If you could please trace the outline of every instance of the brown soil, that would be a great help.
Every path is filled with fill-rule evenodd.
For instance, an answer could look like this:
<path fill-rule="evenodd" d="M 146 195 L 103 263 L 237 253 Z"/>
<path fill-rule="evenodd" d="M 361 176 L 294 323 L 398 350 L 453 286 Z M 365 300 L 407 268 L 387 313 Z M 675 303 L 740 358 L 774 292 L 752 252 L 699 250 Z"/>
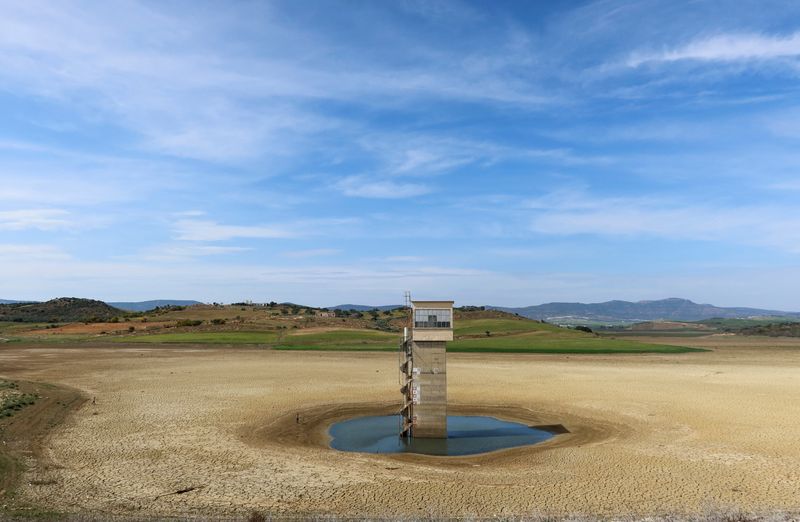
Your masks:
<path fill-rule="evenodd" d="M 154 330 L 174 325 L 174 322 L 149 322 L 145 323 L 137 322 L 120 322 L 116 323 L 73 323 L 55 328 L 48 328 L 32 330 L 25 332 L 20 332 L 20 335 L 25 336 L 59 335 L 62 334 L 99 334 L 102 332 L 114 333 L 119 332 L 127 332 L 130 326 L 134 326 L 137 332 L 148 330 Z"/>

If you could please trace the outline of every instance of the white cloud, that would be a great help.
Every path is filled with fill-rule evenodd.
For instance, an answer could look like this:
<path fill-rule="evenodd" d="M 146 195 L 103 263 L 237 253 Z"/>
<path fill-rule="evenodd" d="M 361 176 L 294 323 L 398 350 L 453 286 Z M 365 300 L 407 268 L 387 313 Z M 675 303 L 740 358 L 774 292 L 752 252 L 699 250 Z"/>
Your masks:
<path fill-rule="evenodd" d="M 577 254 L 577 249 L 572 246 L 560 245 L 556 247 L 510 247 L 492 248 L 487 251 L 488 254 L 502 258 L 519 259 L 538 259 L 562 257 L 573 254 Z"/>
<path fill-rule="evenodd" d="M 652 62 L 673 62 L 683 60 L 714 61 L 727 62 L 751 60 L 767 60 L 800 56 L 800 31 L 786 36 L 774 36 L 758 34 L 721 34 L 694 40 L 683 46 L 658 52 L 638 52 L 631 55 L 627 62 L 628 66 L 633 67 Z"/>
<path fill-rule="evenodd" d="M 602 236 L 645 237 L 714 241 L 723 241 L 731 243 L 768 246 L 791 252 L 800 253 L 800 218 L 792 207 L 783 207 L 779 205 L 744 205 L 700 204 L 676 198 L 662 197 L 622 197 L 612 198 L 592 197 L 578 190 L 556 192 L 527 202 L 525 206 L 533 210 L 529 230 L 550 235 L 571 235 L 586 234 Z"/>
<path fill-rule="evenodd" d="M 25 263 L 34 260 L 63 260 L 70 259 L 69 255 L 59 248 L 51 245 L 33 244 L 0 244 L 0 256 L 18 263 Z"/>
<path fill-rule="evenodd" d="M 190 258 L 238 253 L 247 251 L 252 249 L 246 247 L 230 246 L 178 244 L 179 245 L 162 245 L 149 248 L 144 251 L 139 257 L 146 260 L 159 260 L 163 261 L 176 260 L 183 260 Z"/>
<path fill-rule="evenodd" d="M 769 185 L 768 188 L 775 190 L 784 191 L 800 191 L 800 180 L 789 180 L 781 182 L 774 183 Z"/>
<path fill-rule="evenodd" d="M 14 231 L 31 229 L 46 230 L 53 230 L 66 228 L 70 226 L 71 222 L 67 217 L 70 213 L 62 209 L 20 209 L 22 210 L 0 211 L 0 230 L 10 230 Z"/>
<path fill-rule="evenodd" d="M 137 200 L 161 191 L 180 189 L 185 192 L 207 178 L 196 171 L 191 172 L 168 161 L 134 158 L 119 154 L 93 154 L 66 147 L 45 146 L 37 143 L 15 141 L 0 142 L 0 150 L 4 153 L 0 158 L 0 201 L 12 202 L 27 206 L 45 206 L 74 207 L 124 203 Z"/>
<path fill-rule="evenodd" d="M 176 239 L 188 241 L 218 241 L 236 238 L 255 238 L 267 239 L 295 237 L 296 233 L 281 225 L 224 225 L 208 220 L 196 220 L 184 219 L 176 222 L 173 227 Z"/>
<path fill-rule="evenodd" d="M 176 221 L 173 225 L 173 231 L 177 240 L 188 241 L 222 241 L 238 238 L 261 239 L 274 239 L 293 238 L 322 235 L 333 229 L 358 223 L 358 219 L 348 218 L 329 218 L 323 219 L 299 220 L 291 223 L 248 225 L 225 225 L 212 220 L 184 219 Z"/>
<path fill-rule="evenodd" d="M 315 249 L 310 249 L 290 251 L 283 252 L 281 255 L 285 257 L 294 258 L 301 258 L 326 257 L 335 255 L 340 253 L 341 251 L 337 249 L 325 248 L 319 248 Z"/>
<path fill-rule="evenodd" d="M 415 176 L 446 172 L 458 167 L 479 162 L 493 161 L 501 152 L 501 148 L 494 145 L 429 135 L 421 137 L 419 133 L 399 134 L 395 133 L 373 134 L 359 141 L 362 148 L 376 156 L 382 164 L 382 173 L 391 176 Z"/>
<path fill-rule="evenodd" d="M 390 263 L 419 263 L 424 262 L 426 258 L 421 256 L 388 256 L 384 258 L 383 257 L 383 261 Z"/>
<path fill-rule="evenodd" d="M 335 184 L 335 187 L 342 192 L 345 196 L 368 198 L 385 199 L 394 199 L 409 198 L 424 195 L 433 191 L 433 189 L 427 185 L 419 183 L 407 183 L 399 182 L 383 179 L 374 180 L 367 176 L 349 176 L 342 179 Z"/>

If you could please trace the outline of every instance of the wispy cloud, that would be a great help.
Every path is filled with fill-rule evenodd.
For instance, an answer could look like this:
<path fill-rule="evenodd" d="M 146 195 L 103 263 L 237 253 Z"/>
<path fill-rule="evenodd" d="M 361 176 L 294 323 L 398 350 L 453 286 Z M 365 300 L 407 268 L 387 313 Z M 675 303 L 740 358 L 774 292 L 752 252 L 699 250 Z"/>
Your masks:
<path fill-rule="evenodd" d="M 348 176 L 335 183 L 335 187 L 346 196 L 367 198 L 388 199 L 398 199 L 415 197 L 427 194 L 433 191 L 433 188 L 428 185 L 419 183 L 406 183 L 389 180 L 375 180 L 368 176 Z"/>
<path fill-rule="evenodd" d="M 36 260 L 66 260 L 72 257 L 60 248 L 50 245 L 34 244 L 0 244 L 0 256 L 18 263 L 24 263 Z"/>
<path fill-rule="evenodd" d="M 627 66 L 636 67 L 646 63 L 673 62 L 684 60 L 712 61 L 727 62 L 753 60 L 768 60 L 800 56 L 800 31 L 785 36 L 758 34 L 722 34 L 696 39 L 682 46 L 656 52 L 636 52 L 627 59 Z"/>
<path fill-rule="evenodd" d="M 512 54 L 521 55 L 512 39 L 505 43 L 500 32 L 498 45 L 464 59 L 443 50 L 434 54 L 414 43 L 415 37 L 397 32 L 397 38 L 409 39 L 403 50 L 417 57 L 399 68 L 395 56 L 376 56 L 356 46 L 341 55 L 348 59 L 330 60 L 328 55 L 315 52 L 315 46 L 342 46 L 340 41 L 326 41 L 326 35 L 303 27 L 286 27 L 286 19 L 266 7 L 242 6 L 238 16 L 259 18 L 259 41 L 268 51 L 260 53 L 250 45 L 230 45 L 231 34 L 250 31 L 247 23 L 235 23 L 228 17 L 204 18 L 202 12 L 195 13 L 190 21 L 203 27 L 202 31 L 188 31 L 185 12 L 124 1 L 118 8 L 29 2 L 6 10 L 0 24 L 0 76 L 8 83 L 54 100 L 72 100 L 77 108 L 122 125 L 140 136 L 142 147 L 167 154 L 216 161 L 236 161 L 287 153 L 307 137 L 339 128 L 344 118 L 319 111 L 319 100 L 339 102 L 357 100 L 367 105 L 399 104 L 421 99 L 466 100 L 480 103 L 534 106 L 550 103 L 550 99 L 519 78 L 520 63 L 508 57 Z"/>
<path fill-rule="evenodd" d="M 296 233 L 284 225 L 225 225 L 209 220 L 196 220 L 184 219 L 176 222 L 173 227 L 176 239 L 187 241 L 221 241 L 236 238 L 249 238 L 270 239 L 295 237 Z"/>
<path fill-rule="evenodd" d="M 788 180 L 786 181 L 778 182 L 768 185 L 768 188 L 775 190 L 782 191 L 800 191 L 800 180 Z"/>
<path fill-rule="evenodd" d="M 779 205 L 728 205 L 708 203 L 702 204 L 675 197 L 662 196 L 654 197 L 645 196 L 605 198 L 565 191 L 528 201 L 525 205 L 535 210 L 529 229 L 538 233 L 550 235 L 578 235 L 615 236 L 633 238 L 641 237 L 711 241 L 723 241 L 731 243 L 768 246 L 791 252 L 800 253 L 800 216 L 796 217 L 792 207 L 783 207 Z"/>
<path fill-rule="evenodd" d="M 311 249 L 288 251 L 282 253 L 281 255 L 285 257 L 298 259 L 302 259 L 320 257 L 327 257 L 339 254 L 342 250 L 327 248 L 318 248 L 316 249 Z"/>
<path fill-rule="evenodd" d="M 0 230 L 24 230 L 28 229 L 49 230 L 68 228 L 72 223 L 68 217 L 70 213 L 62 209 L 20 209 L 22 210 L 0 211 Z"/>
<path fill-rule="evenodd" d="M 183 219 L 176 221 L 173 225 L 173 231 L 175 239 L 183 241 L 222 241 L 239 238 L 256 239 L 282 239 L 324 235 L 329 229 L 349 225 L 359 222 L 352 218 L 330 218 L 328 219 L 318 219 L 300 220 L 290 223 L 263 224 L 257 225 L 231 225 L 221 224 L 213 220 Z"/>
<path fill-rule="evenodd" d="M 234 246 L 201 245 L 173 244 L 171 245 L 160 245 L 148 248 L 137 256 L 144 260 L 159 261 L 187 260 L 191 258 L 241 253 L 251 250 L 251 248 Z"/>

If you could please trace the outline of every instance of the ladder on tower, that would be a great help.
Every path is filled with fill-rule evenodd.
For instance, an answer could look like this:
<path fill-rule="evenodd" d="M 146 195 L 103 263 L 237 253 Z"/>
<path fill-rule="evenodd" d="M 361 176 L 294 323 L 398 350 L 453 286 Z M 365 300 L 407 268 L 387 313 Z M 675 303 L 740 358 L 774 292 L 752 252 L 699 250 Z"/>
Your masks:
<path fill-rule="evenodd" d="M 413 422 L 414 391 L 413 371 L 412 342 L 406 331 L 400 349 L 401 355 L 400 372 L 401 392 L 403 395 L 403 405 L 400 414 L 400 438 L 406 438 L 412 436 Z"/>
<path fill-rule="evenodd" d="M 403 329 L 403 337 L 400 347 L 399 357 L 400 361 L 400 378 L 401 392 L 403 395 L 403 403 L 399 418 L 400 416 L 399 436 L 404 439 L 408 439 L 413 435 L 414 419 L 414 405 L 417 391 L 414 387 L 414 376 L 413 371 L 414 367 L 412 347 L 411 329 L 409 328 L 413 323 L 413 318 L 409 316 L 409 327 Z M 411 314 L 411 293 L 407 290 L 404 294 L 404 306 Z"/>

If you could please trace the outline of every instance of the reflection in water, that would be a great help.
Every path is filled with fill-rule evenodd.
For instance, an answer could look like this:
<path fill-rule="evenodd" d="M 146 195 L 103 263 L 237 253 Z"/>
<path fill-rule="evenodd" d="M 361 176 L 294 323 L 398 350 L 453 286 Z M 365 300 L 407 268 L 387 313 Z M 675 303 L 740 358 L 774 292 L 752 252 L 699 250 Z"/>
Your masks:
<path fill-rule="evenodd" d="M 398 436 L 400 419 L 398 415 L 379 416 L 360 417 L 333 424 L 329 431 L 332 438 L 331 447 L 338 450 L 371 453 L 399 453 L 403 452 L 447 456 L 468 455 L 488 452 L 501 449 L 535 444 L 551 438 L 553 433 L 521 424 L 502 420 L 486 416 L 448 416 L 448 439 L 422 439 L 416 438 L 402 439 Z"/>

